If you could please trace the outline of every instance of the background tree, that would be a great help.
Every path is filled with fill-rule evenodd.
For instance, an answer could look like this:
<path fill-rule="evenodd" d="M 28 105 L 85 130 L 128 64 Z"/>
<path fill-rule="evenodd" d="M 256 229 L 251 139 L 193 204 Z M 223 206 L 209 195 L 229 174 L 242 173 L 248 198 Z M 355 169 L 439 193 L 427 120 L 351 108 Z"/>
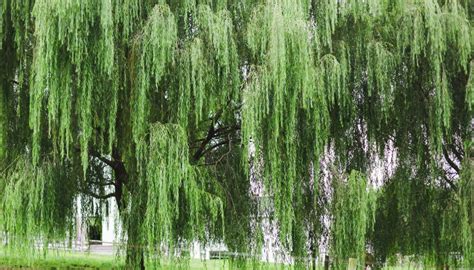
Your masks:
<path fill-rule="evenodd" d="M 32 238 L 46 245 L 72 236 L 76 209 L 86 214 L 91 208 L 75 209 L 75 198 L 116 199 L 127 240 L 127 265 L 133 267 L 156 266 L 164 257 L 179 254 L 194 240 L 223 239 L 233 251 L 259 252 L 259 242 L 248 234 L 260 234 L 251 228 L 258 220 L 261 200 L 250 193 L 252 176 L 258 175 L 270 199 L 282 246 L 297 258 L 308 255 L 308 240 L 312 256 L 316 256 L 314 245 L 324 229 L 321 217 L 331 216 L 332 256 L 341 261 L 347 256 L 360 256 L 363 242 L 371 245 L 380 261 L 397 253 L 421 255 L 438 264 L 449 263 L 451 252 L 462 253 L 462 263 L 473 266 L 472 132 L 474 95 L 473 26 L 473 1 L 441 0 L 354 0 L 346 1 L 308 0 L 178 0 L 4 0 L 0 5 L 0 171 L 0 226 L 8 247 L 32 255 Z M 391 155 L 398 157 L 385 163 L 387 174 L 378 193 L 374 232 L 366 231 L 371 205 L 362 194 L 367 179 L 354 170 L 370 176 L 376 160 L 384 160 Z M 356 230 L 357 250 L 340 249 L 346 231 Z M 350 201 L 361 203 L 353 221 L 344 219 Z M 328 156 L 336 169 L 326 178 L 323 159 Z M 326 180 L 339 179 L 338 175 L 352 175 L 327 189 Z M 350 198 L 340 196 L 347 187 Z M 390 230 L 397 223 L 399 230 Z"/>

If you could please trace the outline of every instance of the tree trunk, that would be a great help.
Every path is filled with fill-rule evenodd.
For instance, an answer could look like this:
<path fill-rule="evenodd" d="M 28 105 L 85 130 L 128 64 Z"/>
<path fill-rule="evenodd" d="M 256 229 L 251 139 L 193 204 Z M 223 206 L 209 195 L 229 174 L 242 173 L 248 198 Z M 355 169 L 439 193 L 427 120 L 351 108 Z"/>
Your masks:
<path fill-rule="evenodd" d="M 328 255 L 325 255 L 324 266 L 324 270 L 329 270 L 330 261 L 329 263 L 329 261 L 330 259 Z"/>
<path fill-rule="evenodd" d="M 115 150 L 113 154 L 115 160 L 118 161 L 114 167 L 115 175 L 115 196 L 117 204 L 119 210 L 119 214 L 124 226 L 127 228 L 127 236 L 126 259 L 125 261 L 126 265 L 126 269 L 138 269 L 145 270 L 145 254 L 144 245 L 140 239 L 140 233 L 139 229 L 141 225 L 139 219 L 135 218 L 130 219 L 130 215 L 127 220 L 124 218 L 125 214 L 126 203 L 123 197 L 123 186 L 130 182 L 129 176 L 123 163 L 119 161 L 120 159 L 120 154 Z M 137 201 L 132 201 L 132 207 L 131 212 L 136 213 L 142 209 Z M 131 189 L 132 193 L 137 187 Z"/>
<path fill-rule="evenodd" d="M 126 262 L 126 269 L 145 269 L 145 244 L 141 239 L 141 234 L 140 230 L 141 224 L 141 220 L 137 218 L 128 219 L 130 220 L 124 220 L 124 222 L 127 227 L 127 239 Z M 132 207 L 131 211 L 139 211 L 140 207 L 134 202 L 132 202 Z M 133 212 L 139 216 L 140 216 L 137 212 Z"/>
<path fill-rule="evenodd" d="M 144 253 L 144 249 L 142 245 L 138 244 L 134 244 L 132 239 L 135 239 L 135 237 L 131 238 L 129 238 L 127 242 L 126 259 L 126 269 L 138 269 L 145 270 Z"/>
<path fill-rule="evenodd" d="M 311 255 L 311 260 L 312 270 L 316 270 L 317 259 L 316 254 L 316 242 L 315 235 L 312 230 L 311 232 L 310 230 L 311 243 L 310 247 Z"/>
<path fill-rule="evenodd" d="M 474 156 L 471 156 L 469 160 L 469 169 L 471 173 L 470 186 L 471 186 L 470 190 L 471 218 L 470 216 L 471 232 L 471 236 L 473 236 L 474 238 L 474 181 L 473 177 L 474 161 Z M 474 146 L 472 146 L 470 151 L 469 151 L 472 155 L 474 152 Z"/>

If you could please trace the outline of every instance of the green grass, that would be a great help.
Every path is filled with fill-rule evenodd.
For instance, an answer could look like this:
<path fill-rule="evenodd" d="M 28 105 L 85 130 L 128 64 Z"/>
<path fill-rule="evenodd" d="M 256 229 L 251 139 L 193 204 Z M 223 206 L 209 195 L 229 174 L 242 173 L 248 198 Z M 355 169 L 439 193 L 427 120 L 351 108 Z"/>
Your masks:
<path fill-rule="evenodd" d="M 124 265 L 123 260 L 114 256 L 90 254 L 77 252 L 76 253 L 66 252 L 49 252 L 47 256 L 28 258 L 25 256 L 13 256 L 9 253 L 8 257 L 0 248 L 0 269 L 36 269 L 40 270 L 45 269 L 53 269 L 57 270 L 66 269 L 122 269 Z M 191 270 L 230 270 L 229 262 L 221 260 L 209 260 L 205 262 L 198 260 L 190 260 L 189 265 Z M 263 270 L 278 269 L 283 269 L 282 265 L 268 264 L 260 264 L 259 269 Z M 385 270 L 407 270 L 420 269 L 420 268 L 405 266 L 403 267 L 389 267 L 383 269 Z M 180 269 L 171 263 L 165 263 L 163 269 Z M 252 269 L 251 265 L 246 269 Z M 323 269 L 318 267 L 318 270 Z"/>
<path fill-rule="evenodd" d="M 70 253 L 60 252 L 62 253 L 52 252 L 48 253 L 48 255 L 29 258 L 22 256 L 16 256 L 8 255 L 0 252 L 0 269 L 10 268 L 13 269 L 25 267 L 30 267 L 33 269 L 118 269 L 124 264 L 119 260 L 113 256 L 99 255 L 94 255 L 82 253 Z"/>
<path fill-rule="evenodd" d="M 10 254 L 5 254 L 0 248 L 0 269 L 16 269 L 20 268 L 25 269 L 55 269 L 59 270 L 64 269 L 120 269 L 124 267 L 123 259 L 118 259 L 117 257 L 108 255 L 100 255 L 83 253 L 59 252 L 50 252 L 45 256 L 37 256 L 32 258 L 28 258 L 25 256 L 13 256 Z M 204 262 L 199 260 L 194 259 L 189 261 L 190 270 L 230 270 L 229 262 L 222 260 L 209 260 Z M 260 269 L 281 269 L 277 265 L 271 264 L 260 265 Z M 174 263 L 164 263 L 162 269 L 179 269 Z"/>
<path fill-rule="evenodd" d="M 18 256 L 7 254 L 0 249 L 0 269 L 16 269 L 20 268 L 25 269 L 56 269 L 58 270 L 65 269 L 122 269 L 124 264 L 122 259 L 110 255 L 100 255 L 75 252 L 50 252 L 45 256 L 37 256 L 30 258 L 23 256 Z M 206 269 L 210 270 L 227 269 L 228 263 L 218 260 L 213 260 L 205 262 L 205 263 L 199 260 L 190 260 L 190 269 L 195 270 L 202 270 Z M 170 269 L 174 269 L 176 267 L 169 267 Z"/>

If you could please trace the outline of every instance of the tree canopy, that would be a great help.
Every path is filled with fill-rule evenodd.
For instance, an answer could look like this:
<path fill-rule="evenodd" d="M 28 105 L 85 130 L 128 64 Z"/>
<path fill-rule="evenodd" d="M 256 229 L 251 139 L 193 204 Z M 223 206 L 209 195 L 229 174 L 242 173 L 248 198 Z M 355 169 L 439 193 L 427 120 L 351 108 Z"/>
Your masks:
<path fill-rule="evenodd" d="M 474 266 L 473 118 L 474 102 L 474 1 L 465 0 L 248 0 L 2 0 L 0 6 L 0 241 L 10 250 L 36 255 L 36 242 L 47 248 L 49 244 L 73 238 L 78 211 L 84 217 L 93 211 L 93 201 L 114 198 L 119 208 L 128 267 L 159 267 L 160 261 L 168 257 L 182 258 L 192 242 L 224 241 L 231 251 L 257 255 L 262 249 L 265 215 L 276 224 L 280 246 L 294 258 L 294 266 L 305 266 L 308 256 L 316 257 L 320 245 L 327 245 L 336 269 L 342 269 L 348 257 L 363 259 L 366 249 L 372 250 L 380 263 L 398 254 L 418 256 L 429 263 Z M 80 210 L 75 200 L 82 200 Z"/>

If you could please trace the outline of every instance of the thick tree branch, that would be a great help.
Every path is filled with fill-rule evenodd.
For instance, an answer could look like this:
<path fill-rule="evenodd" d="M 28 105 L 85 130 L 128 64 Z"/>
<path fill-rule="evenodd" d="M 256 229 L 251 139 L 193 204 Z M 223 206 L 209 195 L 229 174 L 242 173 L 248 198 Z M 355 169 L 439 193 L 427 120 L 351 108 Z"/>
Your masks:
<path fill-rule="evenodd" d="M 93 149 L 90 149 L 89 151 L 90 155 L 98 159 L 102 162 L 106 164 L 115 170 L 118 165 L 118 162 L 113 160 L 109 160 L 109 159 L 103 157 L 103 156 Z"/>
<path fill-rule="evenodd" d="M 121 160 L 121 154 L 118 148 L 113 148 L 112 155 L 112 156 L 117 163 L 117 166 L 114 168 L 115 172 L 115 183 L 116 201 L 119 209 L 122 209 L 123 203 L 122 205 L 123 186 L 128 184 L 129 182 L 129 176 L 124 163 L 118 160 Z"/>
<path fill-rule="evenodd" d="M 218 128 L 213 131 L 212 138 L 210 138 L 211 140 L 214 138 L 220 137 L 229 133 L 234 132 L 240 130 L 240 126 L 239 125 L 236 125 L 232 126 L 227 126 Z M 206 136 L 206 137 L 194 141 L 194 143 L 197 143 L 206 141 L 209 143 L 207 135 Z M 193 148 L 200 148 L 200 146 L 193 146 L 195 147 L 190 147 Z"/>
<path fill-rule="evenodd" d="M 449 179 L 445 174 L 444 177 L 443 177 L 446 182 L 453 190 L 457 190 L 457 187 L 451 179 Z"/>
<path fill-rule="evenodd" d="M 87 181 L 88 184 L 90 184 L 98 186 L 106 186 L 115 185 L 115 183 L 111 181 L 102 182 L 92 181 Z"/>
<path fill-rule="evenodd" d="M 96 194 L 91 191 L 87 190 L 80 191 L 86 195 L 90 196 L 94 198 L 103 200 L 117 196 L 115 192 L 103 195 Z"/>
<path fill-rule="evenodd" d="M 207 166 L 216 165 L 222 161 L 225 157 L 231 153 L 232 149 L 232 141 L 229 134 L 228 139 L 229 140 L 227 140 L 217 144 L 209 148 L 215 148 L 224 144 L 228 143 L 229 150 L 215 161 L 214 162 L 202 164 L 203 166 Z M 209 151 L 213 149 L 208 149 Z"/>
<path fill-rule="evenodd" d="M 449 144 L 451 150 L 458 160 L 460 163 L 463 160 L 464 154 L 462 150 L 462 149 L 461 147 L 461 151 L 458 151 L 456 146 L 453 144 Z"/>
<path fill-rule="evenodd" d="M 123 185 L 127 185 L 129 177 L 124 164 L 121 160 L 121 155 L 117 148 L 114 148 L 112 152 L 112 159 L 105 158 L 101 154 L 94 150 L 95 149 L 90 148 L 89 153 L 91 156 L 96 158 L 113 169 L 115 174 L 115 178 L 113 182 L 104 183 L 104 185 L 114 185 L 115 189 L 115 192 L 107 195 L 101 196 L 94 194 L 88 194 L 94 197 L 100 199 L 106 198 L 115 197 L 119 209 L 121 209 L 122 203 Z"/>
<path fill-rule="evenodd" d="M 221 128 L 216 130 L 216 132 L 214 136 L 217 137 L 228 134 L 229 133 L 234 132 L 240 130 L 240 125 L 234 125 L 232 126 L 227 127 L 223 127 Z"/>
<path fill-rule="evenodd" d="M 240 129 L 240 126 L 238 125 L 223 127 L 216 128 L 216 124 L 223 113 L 225 109 L 219 109 L 213 117 L 210 118 L 211 124 L 208 130 L 206 137 L 201 139 L 194 142 L 201 142 L 197 149 L 197 150 L 193 156 L 193 161 L 196 162 L 203 156 L 206 149 L 207 144 L 211 142 L 213 138 L 225 135 Z M 238 110 L 242 107 L 242 104 L 238 104 L 234 106 L 233 111 Z M 227 105 L 231 105 L 231 100 L 227 101 Z"/>
<path fill-rule="evenodd" d="M 443 155 L 448 164 L 459 174 L 460 172 L 460 168 L 453 161 L 449 156 L 449 154 L 444 146 L 443 147 Z"/>
<path fill-rule="evenodd" d="M 222 141 L 209 147 L 203 151 L 201 156 L 203 156 L 207 153 L 216 148 L 226 144 L 230 142 L 229 140 L 225 140 L 223 141 Z"/>
<path fill-rule="evenodd" d="M 213 138 L 216 131 L 215 129 L 215 125 L 218 119 L 219 119 L 223 112 L 223 111 L 221 108 L 215 115 L 208 130 L 206 137 L 201 143 L 198 149 L 195 153 L 193 157 L 194 162 L 195 161 L 199 160 L 202 156 L 203 151 L 204 151 L 206 146 L 212 139 Z"/>

